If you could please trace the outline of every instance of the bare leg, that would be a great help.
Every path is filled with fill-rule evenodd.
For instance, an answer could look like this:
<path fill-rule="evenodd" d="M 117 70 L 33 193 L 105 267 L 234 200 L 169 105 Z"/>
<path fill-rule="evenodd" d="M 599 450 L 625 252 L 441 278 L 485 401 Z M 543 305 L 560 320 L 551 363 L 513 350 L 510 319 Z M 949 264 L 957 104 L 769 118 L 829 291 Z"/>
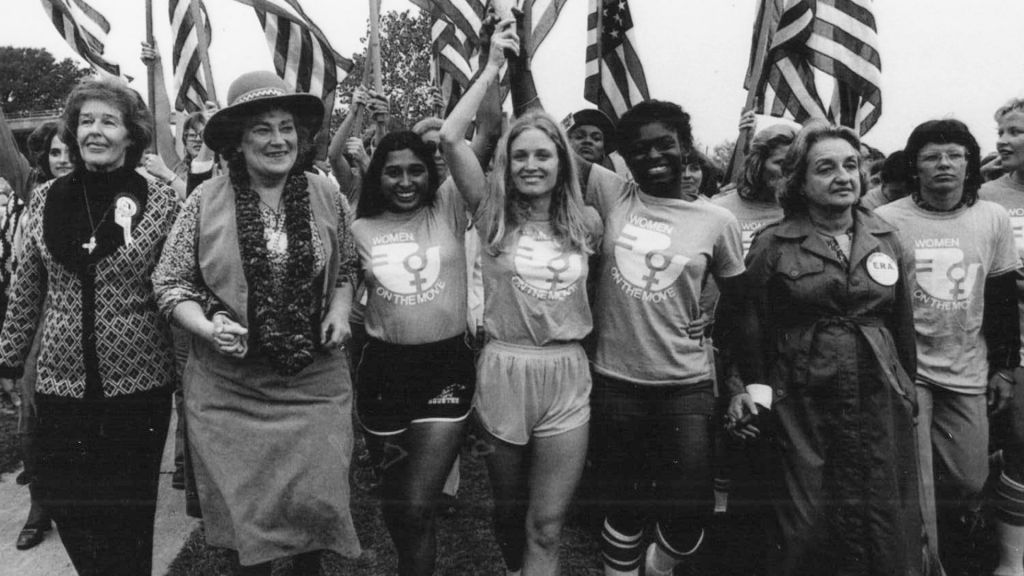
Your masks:
<path fill-rule="evenodd" d="M 574 493 L 584 469 L 589 430 L 589 425 L 584 425 L 567 432 L 551 437 L 536 438 L 533 443 L 532 458 L 529 474 L 530 496 L 526 522 L 527 543 L 523 563 L 523 576 L 553 576 L 558 574 L 560 534 Z"/>
<path fill-rule="evenodd" d="M 382 508 L 385 521 L 396 547 L 399 560 L 398 573 L 402 576 L 420 576 L 432 574 L 436 559 L 436 513 L 443 486 L 461 445 L 464 422 L 413 423 L 407 431 L 396 437 L 388 438 L 384 446 L 384 467 L 382 487 Z"/>

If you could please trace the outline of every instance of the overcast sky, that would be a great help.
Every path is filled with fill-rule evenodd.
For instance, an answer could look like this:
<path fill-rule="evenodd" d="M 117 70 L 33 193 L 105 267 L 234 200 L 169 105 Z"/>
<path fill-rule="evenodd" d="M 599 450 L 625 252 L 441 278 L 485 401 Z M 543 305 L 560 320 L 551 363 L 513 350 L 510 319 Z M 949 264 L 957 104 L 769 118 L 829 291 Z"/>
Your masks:
<path fill-rule="evenodd" d="M 864 140 L 888 152 L 902 147 L 910 130 L 925 119 L 955 117 L 967 122 L 985 151 L 994 150 L 995 126 L 992 116 L 995 108 L 1013 96 L 1024 96 L 1024 3 L 1020 0 L 879 0 L 875 4 L 883 67 L 883 115 Z M 653 97 L 676 101 L 692 114 L 696 138 L 708 147 L 736 136 L 737 119 L 746 97 L 742 85 L 748 57 L 750 37 L 757 4 L 755 0 L 631 0 L 639 50 Z M 535 76 L 545 107 L 558 118 L 587 104 L 582 100 L 587 0 L 568 0 L 559 20 L 533 61 Z M 223 99 L 230 83 L 239 73 L 254 69 L 273 69 L 260 24 L 251 8 L 229 0 L 206 0 L 213 30 L 211 61 L 218 95 Z M 107 55 L 135 78 L 134 87 L 145 94 L 145 68 L 138 59 L 139 43 L 145 38 L 144 0 L 89 0 L 112 24 Z M 77 57 L 46 17 L 39 0 L 0 0 L 0 45 L 45 47 L 59 58 Z M 360 50 L 368 13 L 368 0 L 301 0 L 308 13 L 315 19 L 338 51 L 347 55 Z M 167 0 L 153 0 L 156 36 L 165 54 L 166 77 L 171 79 Z M 407 0 L 383 0 L 383 11 L 415 9 Z M 762 126 L 774 121 L 763 117 Z"/>

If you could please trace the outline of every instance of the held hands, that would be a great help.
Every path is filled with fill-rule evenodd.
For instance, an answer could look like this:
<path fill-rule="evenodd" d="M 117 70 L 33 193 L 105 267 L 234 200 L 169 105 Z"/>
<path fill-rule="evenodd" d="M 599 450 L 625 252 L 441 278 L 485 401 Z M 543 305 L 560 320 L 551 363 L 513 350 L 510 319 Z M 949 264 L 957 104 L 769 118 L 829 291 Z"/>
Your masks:
<path fill-rule="evenodd" d="M 987 398 L 988 410 L 991 415 L 995 415 L 1008 407 L 1015 392 L 1015 384 L 1021 382 L 1024 372 L 1018 367 L 1011 373 L 1005 370 L 1000 370 L 993 374 L 989 380 L 987 390 Z"/>
<path fill-rule="evenodd" d="M 320 335 L 323 348 L 327 349 L 338 348 L 344 348 L 345 344 L 351 337 L 351 330 L 348 322 L 349 310 L 331 310 L 326 314 L 321 323 L 320 330 Z"/>
<path fill-rule="evenodd" d="M 732 396 L 726 416 L 725 428 L 731 434 L 738 439 L 749 440 L 756 439 L 760 434 L 760 430 L 754 425 L 753 420 L 759 413 L 759 408 L 749 393 L 745 392 Z"/>
<path fill-rule="evenodd" d="M 209 339 L 211 343 L 218 352 L 226 356 L 238 358 L 244 357 L 247 352 L 247 329 L 230 318 L 227 313 L 219 312 L 212 318 L 212 328 Z"/>

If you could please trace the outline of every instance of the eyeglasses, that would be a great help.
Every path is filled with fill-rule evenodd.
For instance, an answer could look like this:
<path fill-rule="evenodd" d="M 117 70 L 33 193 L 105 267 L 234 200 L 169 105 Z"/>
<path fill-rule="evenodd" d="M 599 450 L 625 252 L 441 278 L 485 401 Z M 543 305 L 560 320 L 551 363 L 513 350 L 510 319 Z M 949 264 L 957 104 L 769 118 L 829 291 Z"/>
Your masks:
<path fill-rule="evenodd" d="M 187 140 L 203 141 L 203 132 L 186 131 L 184 135 L 184 140 L 189 141 Z"/>
<path fill-rule="evenodd" d="M 945 157 L 950 163 L 957 164 L 967 161 L 967 156 L 964 152 L 956 151 L 950 152 L 932 152 L 919 156 L 919 162 L 928 165 L 938 165 Z"/>

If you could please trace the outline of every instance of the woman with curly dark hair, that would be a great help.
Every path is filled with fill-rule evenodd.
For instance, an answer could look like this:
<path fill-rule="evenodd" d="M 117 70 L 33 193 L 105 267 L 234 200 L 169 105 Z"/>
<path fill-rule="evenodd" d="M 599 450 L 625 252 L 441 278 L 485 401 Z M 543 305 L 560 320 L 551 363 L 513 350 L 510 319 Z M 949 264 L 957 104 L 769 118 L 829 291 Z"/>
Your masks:
<path fill-rule="evenodd" d="M 360 550 L 349 511 L 348 470 L 352 447 L 351 388 L 345 344 L 349 337 L 348 319 L 356 257 L 348 222 L 348 206 L 335 183 L 297 168 L 297 161 L 308 149 L 324 115 L 319 98 L 295 92 L 272 72 L 251 72 L 238 77 L 229 89 L 229 105 L 212 116 L 203 133 L 207 144 L 228 160 L 229 172 L 203 184 L 187 199 L 153 278 L 161 312 L 192 333 L 193 344 L 183 379 L 190 443 L 207 538 L 211 545 L 237 550 L 244 574 L 270 574 L 272 560 L 292 556 L 297 574 L 317 574 L 323 549 L 354 557 Z"/>

